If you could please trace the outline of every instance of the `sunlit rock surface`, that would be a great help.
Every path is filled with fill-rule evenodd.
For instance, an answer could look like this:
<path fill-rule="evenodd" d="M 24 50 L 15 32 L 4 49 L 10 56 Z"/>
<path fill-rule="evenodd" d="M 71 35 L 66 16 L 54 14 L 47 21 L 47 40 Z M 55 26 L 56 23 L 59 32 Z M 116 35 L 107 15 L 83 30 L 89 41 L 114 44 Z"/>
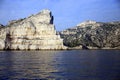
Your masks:
<path fill-rule="evenodd" d="M 33 15 L 27 18 L 23 19 L 10 21 L 8 25 L 5 27 L 0 29 L 0 49 L 10 49 L 17 50 L 15 49 L 20 50 L 33 50 L 38 49 L 36 50 L 47 49 L 66 49 L 66 48 L 63 44 L 63 39 L 62 39 L 59 37 L 61 36 L 56 34 L 55 26 L 53 24 L 53 16 L 52 16 L 50 11 L 48 10 L 42 10 L 41 12 L 35 15 Z"/>

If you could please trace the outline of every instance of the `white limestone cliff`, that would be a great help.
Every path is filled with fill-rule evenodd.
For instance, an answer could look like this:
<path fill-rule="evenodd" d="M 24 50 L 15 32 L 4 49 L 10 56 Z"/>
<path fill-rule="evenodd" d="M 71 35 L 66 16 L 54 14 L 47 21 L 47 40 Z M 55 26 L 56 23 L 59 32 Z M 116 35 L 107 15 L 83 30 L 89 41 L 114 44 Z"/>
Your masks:
<path fill-rule="evenodd" d="M 10 49 L 17 50 L 15 49 L 22 50 L 33 50 L 38 49 L 36 50 L 47 49 L 66 49 L 66 48 L 63 44 L 63 39 L 62 39 L 59 37 L 61 36 L 56 34 L 55 26 L 53 24 L 53 16 L 52 16 L 50 11 L 48 10 L 42 10 L 41 12 L 35 15 L 33 15 L 27 18 L 15 21 L 15 20 L 10 22 L 8 26 L 8 27 L 5 28 L 0 30 L 0 41 L 1 39 L 0 44 L 0 49 Z M 5 34 L 2 34 L 3 33 Z"/>

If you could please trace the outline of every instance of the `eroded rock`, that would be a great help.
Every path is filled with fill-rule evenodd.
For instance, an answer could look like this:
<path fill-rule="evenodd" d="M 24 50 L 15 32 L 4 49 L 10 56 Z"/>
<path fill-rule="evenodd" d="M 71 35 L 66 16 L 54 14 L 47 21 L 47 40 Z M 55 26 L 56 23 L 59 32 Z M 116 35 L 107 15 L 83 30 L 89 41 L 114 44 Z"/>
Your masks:
<path fill-rule="evenodd" d="M 1 34 L 2 38 L 0 38 L 2 40 L 0 44 L 2 50 L 3 48 L 7 49 L 11 49 L 16 50 L 16 49 L 21 50 L 33 50 L 38 49 L 36 50 L 47 49 L 66 49 L 66 48 L 63 44 L 63 39 L 62 39 L 59 37 L 61 36 L 56 34 L 55 26 L 53 24 L 53 17 L 50 11 L 48 10 L 44 10 L 39 13 L 35 15 L 33 15 L 29 17 L 24 19 L 16 20 L 9 22 L 9 25 L 7 27 L 1 30 Z M 2 31 L 3 30 L 4 34 L 3 36 Z"/>

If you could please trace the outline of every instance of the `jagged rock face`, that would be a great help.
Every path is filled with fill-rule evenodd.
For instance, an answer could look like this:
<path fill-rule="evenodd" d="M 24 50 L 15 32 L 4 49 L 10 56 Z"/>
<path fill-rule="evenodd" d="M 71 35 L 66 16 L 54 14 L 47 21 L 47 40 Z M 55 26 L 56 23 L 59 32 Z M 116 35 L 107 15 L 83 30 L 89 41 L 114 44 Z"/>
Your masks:
<path fill-rule="evenodd" d="M 84 23 L 78 25 L 75 27 L 71 29 L 63 30 L 65 31 L 60 32 L 61 37 L 64 39 L 64 44 L 67 46 L 71 47 L 75 47 L 81 45 L 85 46 L 86 47 L 91 49 L 95 48 L 95 49 L 97 48 L 102 49 L 100 48 L 109 49 L 120 49 L 120 22 L 104 23 L 89 21 L 85 22 L 82 22 Z"/>
<path fill-rule="evenodd" d="M 1 23 L 0 25 L 0 29 L 4 27 Z"/>
<path fill-rule="evenodd" d="M 4 49 L 5 47 L 5 43 L 6 33 L 6 29 L 4 28 L 5 26 L 4 27 L 1 23 L 0 26 L 0 49 Z"/>
<path fill-rule="evenodd" d="M 63 39 L 60 38 L 60 35 L 56 35 L 56 31 L 54 26 L 53 23 L 53 18 L 50 11 L 48 10 L 44 10 L 39 13 L 35 15 L 33 15 L 27 18 L 18 20 L 16 21 L 11 21 L 8 26 L 8 27 L 5 28 L 5 32 L 6 36 L 4 39 L 5 40 L 4 43 L 5 43 L 4 46 L 2 45 L 6 49 L 16 49 L 14 50 L 18 49 L 23 50 L 25 49 L 26 50 L 31 49 L 29 50 L 34 49 L 66 49 L 65 45 L 64 47 L 63 44 Z"/>

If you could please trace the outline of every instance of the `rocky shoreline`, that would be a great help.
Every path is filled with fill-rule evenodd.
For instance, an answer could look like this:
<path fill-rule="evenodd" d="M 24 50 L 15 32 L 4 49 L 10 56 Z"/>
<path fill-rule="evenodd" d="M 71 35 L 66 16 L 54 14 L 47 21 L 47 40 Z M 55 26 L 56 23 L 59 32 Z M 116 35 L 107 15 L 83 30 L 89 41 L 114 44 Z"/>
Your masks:
<path fill-rule="evenodd" d="M 7 26 L 0 24 L 0 50 L 64 50 L 83 49 L 96 49 L 94 50 L 101 49 L 120 49 L 120 22 L 115 22 L 103 23 L 105 22 L 88 21 L 83 22 L 72 28 L 70 28 L 60 32 L 57 32 L 53 23 L 54 18 L 52 15 L 51 11 L 47 10 L 42 10 L 42 11 L 35 15 L 32 15 L 28 17 L 23 19 L 10 21 Z"/>
<path fill-rule="evenodd" d="M 18 20 L 14 20 L 9 22 L 9 24 L 5 27 L 4 28 L 1 24 L 0 27 L 0 49 L 3 50 L 57 50 L 66 49 L 68 48 L 63 45 L 63 39 L 59 37 L 61 36 L 59 35 L 57 35 L 57 33 L 55 29 L 55 27 L 53 23 L 53 18 L 52 13 L 48 10 L 42 10 L 42 11 L 35 15 L 30 16 L 30 17 Z"/>
<path fill-rule="evenodd" d="M 74 27 L 69 29 L 67 29 L 63 31 L 59 32 L 59 33 L 63 39 L 64 45 L 72 48 L 74 49 L 78 48 L 76 49 L 120 49 L 120 22 L 112 22 L 106 23 L 100 22 L 90 21 L 86 21 L 82 23 L 81 23 Z M 78 46 L 80 47 L 77 47 Z"/>

